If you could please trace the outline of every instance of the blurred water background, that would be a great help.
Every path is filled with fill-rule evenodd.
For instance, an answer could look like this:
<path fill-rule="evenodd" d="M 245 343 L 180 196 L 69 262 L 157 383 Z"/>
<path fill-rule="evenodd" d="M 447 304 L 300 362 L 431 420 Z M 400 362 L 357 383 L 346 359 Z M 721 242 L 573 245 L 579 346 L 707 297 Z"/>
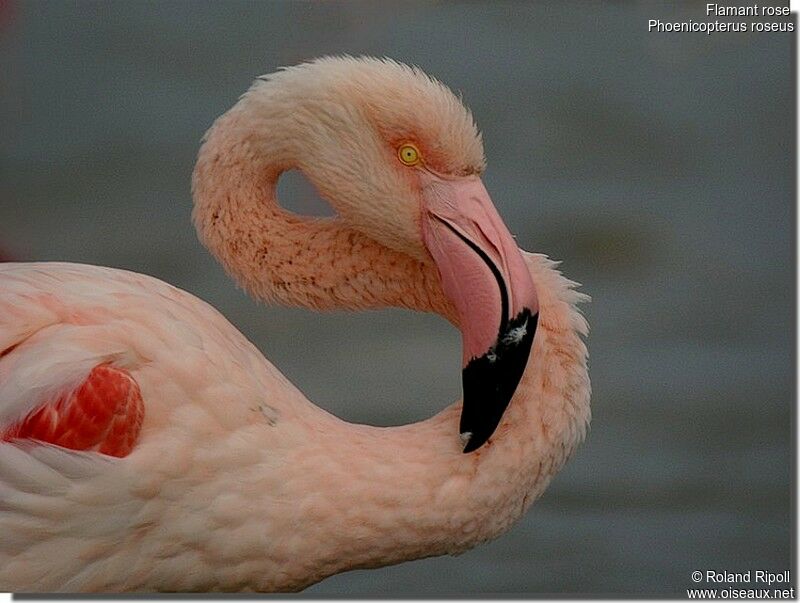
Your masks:
<path fill-rule="evenodd" d="M 790 568 L 792 525 L 793 317 L 793 90 L 790 34 L 648 34 L 647 19 L 703 20 L 703 3 L 472 2 L 468 3 L 146 2 L 5 2 L 0 9 L 0 247 L 7 258 L 97 263 L 152 274 L 204 298 L 220 310 L 316 403 L 348 420 L 388 425 L 424 419 L 460 396 L 459 334 L 440 318 L 401 311 L 322 314 L 259 305 L 240 293 L 197 241 L 190 222 L 190 175 L 200 138 L 213 119 L 231 106 L 257 75 L 326 53 L 385 55 L 416 64 L 461 92 L 483 131 L 489 165 L 484 182 L 521 246 L 564 260 L 563 270 L 594 297 L 584 309 L 590 321 L 594 421 L 587 442 L 542 498 L 508 535 L 459 557 L 431 559 L 335 576 L 307 590 L 316 595 L 429 595 L 487 593 L 685 594 L 692 570 L 784 570 Z M 321 211 L 302 180 L 292 176 L 280 185 L 287 204 L 300 212 Z"/>

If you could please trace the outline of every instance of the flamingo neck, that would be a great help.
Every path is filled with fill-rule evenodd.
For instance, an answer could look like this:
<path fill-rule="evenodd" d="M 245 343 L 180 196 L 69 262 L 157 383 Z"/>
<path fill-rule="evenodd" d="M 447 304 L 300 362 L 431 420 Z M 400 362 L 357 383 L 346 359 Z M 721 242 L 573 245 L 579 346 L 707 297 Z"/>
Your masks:
<path fill-rule="evenodd" d="M 253 501 L 253 520 L 268 525 L 292 526 L 292 537 L 253 549 L 255 575 L 236 577 L 258 590 L 297 590 L 340 571 L 386 565 L 409 559 L 462 551 L 504 532 L 541 493 L 584 436 L 589 417 L 589 385 L 586 367 L 586 349 L 579 335 L 586 333 L 586 323 L 574 307 L 582 298 L 544 256 L 526 256 L 539 295 L 540 319 L 528 365 L 515 395 L 491 441 L 474 453 L 463 455 L 458 434 L 459 401 L 428 420 L 408 426 L 385 428 L 349 424 L 308 403 L 293 406 L 292 445 L 286 445 L 281 464 L 292 469 L 290 482 L 273 484 L 274 451 L 256 467 L 268 467 L 263 479 L 249 481 L 265 502 Z M 254 124 L 252 115 L 235 109 L 218 120 L 206 137 L 193 178 L 195 223 L 202 241 L 241 285 L 258 298 L 319 309 L 394 306 L 440 313 L 455 323 L 453 309 L 441 292 L 440 280 L 434 266 L 389 249 L 345 225 L 340 219 L 308 219 L 290 213 L 279 206 L 274 188 L 281 173 L 298 165 L 298 150 L 281 146 L 281 123 L 274 120 Z M 265 133 L 272 133 L 275 143 L 265 152 Z M 272 552 L 269 560 L 254 561 L 265 549 Z M 275 505 L 276 498 L 290 504 Z"/>
<path fill-rule="evenodd" d="M 278 120 L 253 128 L 253 117 L 247 112 L 234 110 L 219 118 L 206 136 L 193 176 L 194 207 L 193 216 L 200 239 L 237 281 L 251 294 L 260 299 L 324 310 L 337 308 L 362 309 L 390 306 L 437 312 L 451 318 L 456 314 L 443 294 L 435 266 L 390 249 L 348 226 L 339 218 L 308 218 L 285 210 L 277 201 L 276 186 L 281 173 L 296 166 L 294 149 L 280 146 L 282 125 Z M 275 143 L 265 152 L 265 131 Z"/>

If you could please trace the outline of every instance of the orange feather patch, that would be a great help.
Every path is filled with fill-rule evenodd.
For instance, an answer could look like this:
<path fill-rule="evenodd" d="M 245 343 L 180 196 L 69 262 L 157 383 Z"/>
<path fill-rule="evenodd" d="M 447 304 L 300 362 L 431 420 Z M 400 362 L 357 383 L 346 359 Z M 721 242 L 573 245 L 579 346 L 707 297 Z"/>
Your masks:
<path fill-rule="evenodd" d="M 64 396 L 35 410 L 22 421 L 0 434 L 0 440 L 31 439 L 49 443 L 75 450 L 94 451 L 117 457 L 124 457 L 131 452 L 140 432 L 144 414 L 144 406 L 139 387 L 128 372 L 106 365 L 99 365 L 94 368 L 83 383 L 70 396 Z"/>

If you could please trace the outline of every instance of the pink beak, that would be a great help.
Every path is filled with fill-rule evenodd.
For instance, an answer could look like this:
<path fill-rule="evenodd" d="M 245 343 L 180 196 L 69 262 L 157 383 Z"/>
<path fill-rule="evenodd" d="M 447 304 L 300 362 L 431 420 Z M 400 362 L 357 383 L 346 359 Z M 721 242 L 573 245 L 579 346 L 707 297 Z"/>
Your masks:
<path fill-rule="evenodd" d="M 538 320 L 538 302 L 535 288 L 528 269 L 517 245 L 500 217 L 480 179 L 476 177 L 448 180 L 426 171 L 423 175 L 423 193 L 424 205 L 422 223 L 423 239 L 439 270 L 444 291 L 456 308 L 462 333 L 463 350 L 462 383 L 464 396 L 460 428 L 465 453 L 475 450 L 484 444 L 493 434 L 514 394 L 527 364 Z"/>

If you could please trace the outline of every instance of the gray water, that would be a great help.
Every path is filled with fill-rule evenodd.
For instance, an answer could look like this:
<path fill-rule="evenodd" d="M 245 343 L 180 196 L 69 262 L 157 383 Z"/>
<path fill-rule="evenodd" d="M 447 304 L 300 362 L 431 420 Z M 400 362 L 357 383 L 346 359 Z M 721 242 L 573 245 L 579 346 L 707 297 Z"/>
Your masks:
<path fill-rule="evenodd" d="M 219 309 L 315 402 L 347 420 L 387 425 L 424 419 L 459 396 L 459 335 L 442 319 L 399 311 L 323 315 L 258 305 L 239 292 L 196 240 L 190 221 L 189 179 L 200 137 L 215 117 L 231 106 L 255 76 L 317 55 L 336 53 L 386 55 L 419 65 L 462 93 L 483 130 L 489 166 L 484 182 L 521 246 L 563 260 L 563 270 L 594 297 L 588 307 L 594 418 L 588 441 L 523 520 L 502 538 L 455 558 L 437 558 L 335 576 L 306 591 L 318 595 L 382 595 L 500 593 L 625 593 L 686 595 L 692 570 L 789 569 L 792 532 L 793 310 L 793 94 L 789 34 L 648 34 L 647 19 L 702 20 L 702 3 L 417 3 L 193 2 L 81 3 L 4 1 L 0 8 L 0 247 L 5 255 L 25 260 L 69 260 L 121 267 L 158 276 L 205 299 Z M 288 205 L 300 211 L 317 212 L 297 178 L 281 184 Z"/>

